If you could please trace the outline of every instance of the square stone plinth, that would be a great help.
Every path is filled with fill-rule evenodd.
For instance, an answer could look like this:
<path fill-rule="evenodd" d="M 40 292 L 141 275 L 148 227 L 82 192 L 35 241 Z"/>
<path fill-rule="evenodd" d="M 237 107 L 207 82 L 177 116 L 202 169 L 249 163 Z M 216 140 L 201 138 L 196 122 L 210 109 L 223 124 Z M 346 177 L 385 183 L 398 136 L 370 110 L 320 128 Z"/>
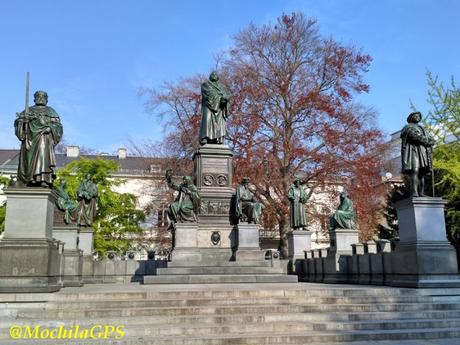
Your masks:
<path fill-rule="evenodd" d="M 440 198 L 424 197 L 419 197 L 402 200 L 396 204 L 396 208 L 398 216 L 400 241 L 394 252 L 391 253 L 392 278 L 390 284 L 394 286 L 417 287 L 447 287 L 460 286 L 455 248 L 447 241 L 444 214 L 444 206 L 446 201 Z"/>
<path fill-rule="evenodd" d="M 241 223 L 237 225 L 238 233 L 238 249 L 260 249 L 259 240 L 259 226 L 260 225 L 256 224 Z"/>
<path fill-rule="evenodd" d="M 53 235 L 52 231 L 54 215 L 55 195 L 51 189 L 37 187 L 35 188 L 28 187 L 20 188 L 9 187 L 4 192 L 7 198 L 7 205 L 5 223 L 5 231 L 4 238 L 23 238 L 27 239 L 38 238 L 42 239 L 45 238 L 51 239 Z"/>
<path fill-rule="evenodd" d="M 359 243 L 359 234 L 357 230 L 353 229 L 341 229 L 337 228 L 329 232 L 330 250 L 331 253 L 350 254 L 352 253 L 352 245 Z"/>
<path fill-rule="evenodd" d="M 8 239 L 4 238 L 0 243 L 0 292 L 51 292 L 58 291 L 61 287 L 59 282 L 60 278 L 60 263 L 58 242 L 50 239 L 38 239 L 34 238 L 28 239 Z"/>
<path fill-rule="evenodd" d="M 311 235 L 312 235 L 311 231 L 303 231 L 295 230 L 287 234 L 288 246 L 288 254 L 290 258 L 304 258 L 304 251 L 311 251 Z"/>
<path fill-rule="evenodd" d="M 176 223 L 174 226 L 174 249 L 185 248 L 197 248 L 197 237 L 198 223 Z"/>
<path fill-rule="evenodd" d="M 53 238 L 62 242 L 64 242 L 65 250 L 75 250 L 79 249 L 79 226 L 55 226 L 53 229 Z"/>
<path fill-rule="evenodd" d="M 91 256 L 92 258 L 93 252 L 93 229 L 89 227 L 80 227 L 79 230 L 79 249 L 83 250 L 83 255 L 86 256 Z"/>

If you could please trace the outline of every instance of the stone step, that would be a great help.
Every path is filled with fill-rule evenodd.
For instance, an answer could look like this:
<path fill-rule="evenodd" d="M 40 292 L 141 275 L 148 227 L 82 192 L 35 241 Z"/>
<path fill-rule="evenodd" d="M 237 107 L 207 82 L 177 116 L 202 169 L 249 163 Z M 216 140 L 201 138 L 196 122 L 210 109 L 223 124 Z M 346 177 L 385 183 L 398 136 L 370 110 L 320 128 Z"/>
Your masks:
<path fill-rule="evenodd" d="M 272 265 L 271 260 L 255 260 L 233 261 L 220 261 L 210 260 L 206 262 L 205 266 L 203 262 L 197 262 L 193 261 L 185 262 L 184 261 L 178 262 L 173 262 L 175 261 L 168 262 L 167 267 L 185 267 L 183 266 L 192 267 L 204 267 L 202 266 L 209 267 L 271 267 Z"/>
<path fill-rule="evenodd" d="M 167 307 L 141 307 L 133 308 L 115 307 L 102 309 L 93 307 L 81 310 L 63 309 L 54 309 L 34 308 L 12 309 L 5 308 L 0 311 L 0 315 L 19 318 L 42 318 L 45 311 L 48 318 L 93 317 L 100 317 L 104 316 L 109 317 L 161 315 L 170 316 L 195 315 L 204 315 L 215 314 L 219 315 L 240 314 L 268 313 L 273 312 L 299 313 L 320 312 L 328 313 L 341 312 L 357 313 L 366 312 L 398 312 L 442 310 L 460 310 L 460 304 L 405 303 L 396 303 L 394 304 L 326 304 L 322 305 L 314 304 L 276 305 L 254 305 L 250 304 L 244 305 L 226 305 Z"/>
<path fill-rule="evenodd" d="M 460 293 L 455 295 L 441 295 L 442 291 L 434 291 L 437 289 L 410 289 L 369 286 L 337 285 L 323 285 L 319 289 L 317 284 L 295 284 L 284 284 L 282 289 L 276 284 L 263 284 L 254 286 L 249 284 L 202 285 L 190 285 L 186 286 L 178 285 L 159 285 L 153 286 L 132 284 L 98 285 L 85 286 L 84 288 L 64 288 L 60 292 L 51 294 L 42 293 L 14 294 L 10 293 L 0 294 L 0 302 L 64 301 L 87 300 L 131 300 L 144 299 L 148 300 L 157 299 L 186 299 L 193 298 L 232 299 L 242 297 L 246 298 L 289 297 L 301 297 L 305 296 L 316 297 L 353 297 L 378 296 L 382 297 L 399 296 L 419 296 L 436 297 L 442 299 L 447 297 L 449 302 L 460 300 Z M 105 292 L 108 286 L 116 286 L 113 292 Z"/>
<path fill-rule="evenodd" d="M 229 345 L 250 345 L 303 344 L 341 342 L 346 343 L 355 341 L 402 340 L 432 339 L 455 338 L 460 337 L 460 328 L 437 328 L 433 329 L 392 330 L 378 331 L 326 332 L 275 332 L 263 335 L 257 334 L 247 334 L 231 335 L 221 334 L 205 337 L 178 336 L 150 337 L 143 338 L 142 336 L 126 337 L 122 341 L 116 340 L 117 345 Z M 89 340 L 75 339 L 69 340 L 65 339 L 65 344 L 94 344 L 96 340 Z M 23 340 L 19 342 L 23 345 L 38 344 L 36 343 L 44 344 L 42 340 L 36 341 L 31 341 Z M 1 345 L 18 345 L 18 340 L 10 341 L 4 340 Z M 46 344 L 63 344 L 59 341 L 53 341 Z M 109 341 L 105 340 L 104 343 Z"/>
<path fill-rule="evenodd" d="M 96 307 L 100 309 L 111 308 L 115 306 L 119 308 L 156 307 L 176 307 L 197 306 L 224 305 L 281 305 L 326 304 L 376 304 L 415 303 L 430 302 L 429 298 L 422 296 L 392 296 L 388 297 L 384 296 L 380 297 L 376 296 L 350 297 L 320 297 L 301 296 L 297 297 L 260 297 L 256 298 L 252 297 L 241 297 L 236 299 L 222 298 L 189 298 L 163 299 L 103 300 L 87 300 L 38 302 L 19 302 L 4 304 L 3 310 L 16 310 L 31 308 L 31 307 L 49 310 L 55 309 L 60 310 L 69 308 L 73 310 L 84 310 Z"/>
<path fill-rule="evenodd" d="M 268 267 L 263 266 L 263 267 L 246 266 L 242 267 L 224 266 L 214 266 L 210 267 L 178 267 L 158 268 L 156 274 L 159 275 L 215 275 L 227 275 L 268 274 L 283 274 L 282 268 Z"/>
<path fill-rule="evenodd" d="M 298 281 L 298 277 L 293 275 L 275 274 L 240 275 L 238 274 L 216 274 L 202 275 L 196 274 L 198 275 L 172 275 L 150 276 L 144 277 L 144 284 L 212 284 L 235 283 L 293 283 Z"/>
<path fill-rule="evenodd" d="M 126 336 L 153 336 L 157 337 L 166 336 L 212 336 L 216 334 L 237 335 L 242 333 L 254 335 L 258 334 L 262 335 L 268 332 L 292 332 L 296 333 L 303 332 L 315 332 L 369 330 L 379 331 L 384 330 L 422 329 L 435 328 L 439 329 L 446 328 L 456 328 L 460 327 L 459 319 L 453 320 L 412 320 L 402 321 L 357 323 L 329 322 L 325 323 L 287 322 L 283 321 L 260 323 L 238 323 L 214 325 L 196 323 L 192 325 L 185 326 L 181 325 L 134 324 L 130 323 L 124 325 L 124 328 Z M 0 328 L 0 339 L 8 339 L 8 328 Z M 40 324 L 33 324 L 43 328 L 47 326 Z M 90 324 L 85 328 L 91 328 Z"/>
<path fill-rule="evenodd" d="M 32 319 L 35 324 L 51 327 L 55 327 L 64 324 L 69 327 L 74 325 L 89 326 L 96 324 L 113 324 L 117 325 L 122 324 L 150 326 L 175 325 L 191 327 L 196 324 L 207 325 L 248 324 L 258 324 L 263 328 L 263 324 L 273 322 L 290 322 L 313 323 L 318 324 L 323 323 L 356 324 L 377 323 L 388 324 L 394 322 L 402 323 L 406 321 L 413 322 L 423 322 L 428 320 L 435 321 L 447 321 L 460 319 L 460 311 L 424 311 L 420 312 L 382 312 L 360 313 L 346 313 L 342 312 L 334 313 L 273 313 L 217 315 L 182 315 L 178 316 L 172 315 L 156 315 L 138 316 L 134 315 L 126 316 L 94 316 L 82 318 L 69 315 L 60 315 L 65 317 L 46 319 L 52 315 L 43 312 L 42 317 L 32 318 L 0 317 L 0 323 L 1 327 L 8 327 L 12 325 L 30 325 Z"/>

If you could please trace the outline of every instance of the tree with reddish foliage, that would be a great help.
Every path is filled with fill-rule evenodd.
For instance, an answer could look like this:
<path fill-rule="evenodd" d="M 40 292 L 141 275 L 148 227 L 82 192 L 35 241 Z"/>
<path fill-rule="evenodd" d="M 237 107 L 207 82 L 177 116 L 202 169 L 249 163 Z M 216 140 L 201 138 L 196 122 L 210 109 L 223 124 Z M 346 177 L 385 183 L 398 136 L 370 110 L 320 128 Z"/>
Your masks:
<path fill-rule="evenodd" d="M 306 18 L 302 13 L 281 16 L 275 24 L 270 23 L 259 27 L 251 24 L 234 37 L 233 47 L 220 58 L 218 71 L 222 84 L 226 86 L 232 97 L 231 115 L 228 121 L 228 140 L 235 154 L 234 160 L 235 184 L 244 176 L 250 176 L 256 197 L 265 205 L 264 216 L 264 225 L 269 227 L 276 223 L 280 233 L 280 249 L 283 255 L 287 254 L 286 234 L 290 231 L 287 192 L 289 186 L 295 177 L 300 177 L 310 194 L 329 184 L 346 184 L 350 196 L 356 204 L 363 239 L 369 239 L 376 229 L 375 211 L 380 205 L 372 202 L 376 187 L 380 182 L 380 156 L 377 148 L 382 141 L 381 133 L 375 126 L 375 113 L 354 101 L 354 95 L 368 91 L 369 87 L 363 80 L 363 75 L 368 69 L 372 58 L 353 47 L 347 47 L 331 39 L 324 39 L 319 35 L 316 20 Z M 205 75 L 198 75 L 174 84 L 166 84 L 162 91 L 151 90 L 150 105 L 162 107 L 169 120 L 170 129 L 165 144 L 176 153 L 191 155 L 198 146 L 198 136 L 200 117 L 200 83 L 205 80 Z"/>

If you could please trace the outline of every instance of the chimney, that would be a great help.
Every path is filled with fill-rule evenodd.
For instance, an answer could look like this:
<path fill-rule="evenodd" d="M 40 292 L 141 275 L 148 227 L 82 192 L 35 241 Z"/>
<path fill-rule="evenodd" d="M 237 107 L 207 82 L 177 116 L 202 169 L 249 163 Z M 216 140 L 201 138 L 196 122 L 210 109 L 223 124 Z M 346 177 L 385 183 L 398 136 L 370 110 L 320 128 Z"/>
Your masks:
<path fill-rule="evenodd" d="M 71 145 L 66 147 L 66 156 L 69 157 L 74 158 L 79 157 L 80 153 L 80 150 L 78 146 L 73 146 Z"/>
<path fill-rule="evenodd" d="M 118 159 L 126 159 L 127 155 L 127 149 L 125 148 L 119 148 L 117 153 Z"/>

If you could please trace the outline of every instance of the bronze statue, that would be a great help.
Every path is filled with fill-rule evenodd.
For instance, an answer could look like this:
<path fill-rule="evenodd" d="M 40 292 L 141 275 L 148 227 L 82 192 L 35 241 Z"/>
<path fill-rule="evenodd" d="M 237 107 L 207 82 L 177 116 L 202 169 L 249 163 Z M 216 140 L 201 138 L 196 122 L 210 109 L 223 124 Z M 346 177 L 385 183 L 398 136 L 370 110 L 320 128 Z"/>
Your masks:
<path fill-rule="evenodd" d="M 257 224 L 260 223 L 262 213 L 264 206 L 256 200 L 253 194 L 249 188 L 249 177 L 244 177 L 241 182 L 240 186 L 237 187 L 235 195 L 235 217 L 237 221 L 239 221 Z"/>
<path fill-rule="evenodd" d="M 78 210 L 78 214 L 77 225 L 85 227 L 91 226 L 95 218 L 97 213 L 98 193 L 98 189 L 96 184 L 92 180 L 91 175 L 87 174 L 84 180 L 80 184 L 77 191 L 77 199 L 79 202 Z"/>
<path fill-rule="evenodd" d="M 179 185 L 172 182 L 172 175 L 171 170 L 167 170 L 165 177 L 169 187 L 179 192 L 173 203 L 169 205 L 167 213 L 169 224 L 189 222 L 197 222 L 197 216 L 200 206 L 200 193 L 195 185 L 194 185 L 190 176 L 183 176 L 183 182 Z"/>
<path fill-rule="evenodd" d="M 69 195 L 66 190 L 66 186 L 67 184 L 65 179 L 61 179 L 59 187 L 55 188 L 56 193 L 57 197 L 56 201 L 56 205 L 58 209 L 64 212 L 64 220 L 66 224 L 70 224 L 72 222 L 77 220 L 78 203 L 71 199 Z"/>
<path fill-rule="evenodd" d="M 202 115 L 199 140 L 201 145 L 208 143 L 223 144 L 226 134 L 226 121 L 229 114 L 229 105 L 230 97 L 226 92 L 221 84 L 218 82 L 219 78 L 215 71 L 209 75 L 209 80 L 202 84 L 201 88 L 202 100 Z"/>
<path fill-rule="evenodd" d="M 334 230 L 338 228 L 341 229 L 357 229 L 356 222 L 356 215 L 354 210 L 352 201 L 348 197 L 347 192 L 343 191 L 345 192 L 340 193 L 340 204 L 338 208 L 330 218 L 330 230 Z"/>
<path fill-rule="evenodd" d="M 434 140 L 426 131 L 422 126 L 418 124 L 421 120 L 421 112 L 412 112 L 407 119 L 408 124 L 401 130 L 401 147 L 402 169 L 403 173 L 409 176 L 410 192 L 411 197 L 426 196 L 424 192 L 426 179 L 428 175 L 432 174 L 432 148 L 434 144 Z"/>
<path fill-rule="evenodd" d="M 18 178 L 21 183 L 28 186 L 34 186 L 51 187 L 54 179 L 56 178 L 55 171 L 56 163 L 54 149 L 61 139 L 63 133 L 63 129 L 58 115 L 55 110 L 47 105 L 48 99 L 47 93 L 43 91 L 37 91 L 34 95 L 34 106 L 28 108 L 28 91 L 26 98 L 26 108 L 22 113 L 18 114 L 14 124 L 16 135 L 21 142 L 21 146 L 19 155 L 18 174 Z"/>
<path fill-rule="evenodd" d="M 304 189 L 302 188 L 300 179 L 295 179 L 293 183 L 288 190 L 288 198 L 290 202 L 290 225 L 293 230 L 306 230 L 307 220 L 305 208 L 305 204 L 308 200 L 308 196 Z"/>

